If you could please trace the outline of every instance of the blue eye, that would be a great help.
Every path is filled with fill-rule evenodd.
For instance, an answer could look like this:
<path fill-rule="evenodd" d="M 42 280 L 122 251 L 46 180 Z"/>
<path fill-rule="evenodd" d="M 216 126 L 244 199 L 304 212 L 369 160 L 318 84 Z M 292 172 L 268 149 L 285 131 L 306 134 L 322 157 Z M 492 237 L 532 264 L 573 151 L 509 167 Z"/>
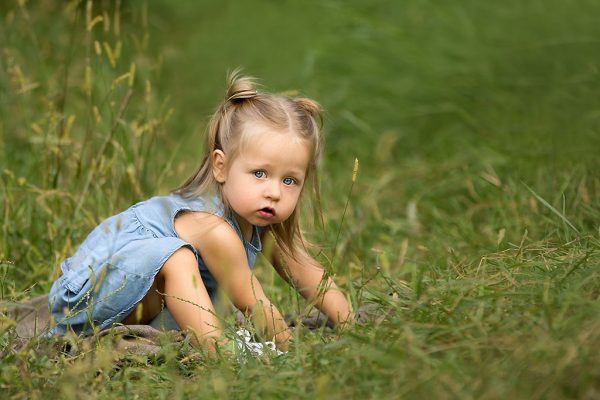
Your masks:
<path fill-rule="evenodd" d="M 265 177 L 266 175 L 266 173 L 264 171 L 260 170 L 256 171 L 254 171 L 254 175 L 255 177 L 260 179 Z"/>
<path fill-rule="evenodd" d="M 297 182 L 294 178 L 288 177 L 287 177 L 283 179 L 283 182 L 284 184 L 289 186 L 297 183 Z"/>

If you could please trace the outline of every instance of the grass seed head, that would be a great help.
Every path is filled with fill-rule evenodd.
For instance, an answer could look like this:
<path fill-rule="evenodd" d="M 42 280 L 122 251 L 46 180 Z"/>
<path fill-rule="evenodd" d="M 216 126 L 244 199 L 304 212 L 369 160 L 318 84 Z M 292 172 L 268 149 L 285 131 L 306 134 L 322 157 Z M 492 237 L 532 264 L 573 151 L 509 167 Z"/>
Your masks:
<path fill-rule="evenodd" d="M 353 184 L 356 180 L 359 169 L 359 162 L 358 158 L 355 158 L 354 163 L 352 175 L 352 182 Z"/>

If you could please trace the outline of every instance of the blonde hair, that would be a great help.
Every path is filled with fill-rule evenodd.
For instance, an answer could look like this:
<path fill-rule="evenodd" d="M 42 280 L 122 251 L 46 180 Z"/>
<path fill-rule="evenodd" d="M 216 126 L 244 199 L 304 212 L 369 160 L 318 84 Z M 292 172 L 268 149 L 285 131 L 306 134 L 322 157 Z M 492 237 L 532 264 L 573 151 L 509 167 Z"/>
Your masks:
<path fill-rule="evenodd" d="M 235 71 L 229 75 L 226 96 L 211 118 L 208 125 L 203 159 L 198 169 L 175 193 L 187 198 L 199 197 L 211 193 L 219 193 L 224 202 L 220 185 L 213 176 L 211 156 L 215 150 L 222 150 L 231 162 L 238 155 L 244 142 L 244 122 L 255 122 L 264 124 L 282 133 L 296 135 L 308 144 L 311 154 L 306 173 L 306 183 L 311 187 L 313 204 L 320 213 L 320 197 L 317 172 L 321 152 L 320 125 L 317 120 L 322 124 L 321 107 L 317 102 L 307 98 L 296 98 L 259 91 L 253 78 L 240 75 L 239 71 Z M 294 258 L 300 249 L 307 247 L 299 226 L 297 209 L 295 209 L 287 220 L 281 223 L 270 225 L 269 228 L 281 250 Z M 225 210 L 229 213 L 229 205 L 225 203 Z"/>

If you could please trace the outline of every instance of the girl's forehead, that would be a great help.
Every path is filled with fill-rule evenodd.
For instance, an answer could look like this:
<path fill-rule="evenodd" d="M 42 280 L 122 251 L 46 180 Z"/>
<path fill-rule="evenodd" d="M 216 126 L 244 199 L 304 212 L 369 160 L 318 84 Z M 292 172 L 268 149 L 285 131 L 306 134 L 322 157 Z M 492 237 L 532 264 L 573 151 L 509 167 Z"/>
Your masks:
<path fill-rule="evenodd" d="M 239 150 L 236 159 L 238 158 L 244 163 L 256 166 L 280 166 L 298 173 L 304 173 L 308 167 L 312 156 L 312 152 L 308 143 L 304 140 L 290 140 L 291 136 L 285 133 L 271 132 L 264 132 L 251 136 Z"/>

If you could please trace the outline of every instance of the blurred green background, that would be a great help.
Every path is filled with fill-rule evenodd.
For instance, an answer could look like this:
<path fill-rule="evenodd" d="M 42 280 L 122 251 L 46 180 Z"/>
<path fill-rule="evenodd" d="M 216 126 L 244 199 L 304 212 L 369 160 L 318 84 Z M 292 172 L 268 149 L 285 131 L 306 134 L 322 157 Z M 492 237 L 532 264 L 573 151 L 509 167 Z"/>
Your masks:
<path fill-rule="evenodd" d="M 331 155 L 351 159 L 354 153 L 367 161 L 378 158 L 374 147 L 386 132 L 398 138 L 390 152 L 395 161 L 421 156 L 448 154 L 448 158 L 474 149 L 495 154 L 481 154 L 477 159 L 503 158 L 515 167 L 527 165 L 527 160 L 565 167 L 565 160 L 592 158 L 589 144 L 598 144 L 598 135 L 592 128 L 598 104 L 593 95 L 598 81 L 595 2 L 486 2 L 464 1 L 453 3 L 429 1 L 397 2 L 379 1 L 367 2 L 280 2 L 258 1 L 248 4 L 226 3 L 186 3 L 174 8 L 171 4 L 151 3 L 148 7 L 157 10 L 153 40 L 163 52 L 162 77 L 189 128 L 214 105 L 214 99 L 222 93 L 222 72 L 238 66 L 259 77 L 273 90 L 296 89 L 320 100 L 328 111 L 328 139 Z"/>

